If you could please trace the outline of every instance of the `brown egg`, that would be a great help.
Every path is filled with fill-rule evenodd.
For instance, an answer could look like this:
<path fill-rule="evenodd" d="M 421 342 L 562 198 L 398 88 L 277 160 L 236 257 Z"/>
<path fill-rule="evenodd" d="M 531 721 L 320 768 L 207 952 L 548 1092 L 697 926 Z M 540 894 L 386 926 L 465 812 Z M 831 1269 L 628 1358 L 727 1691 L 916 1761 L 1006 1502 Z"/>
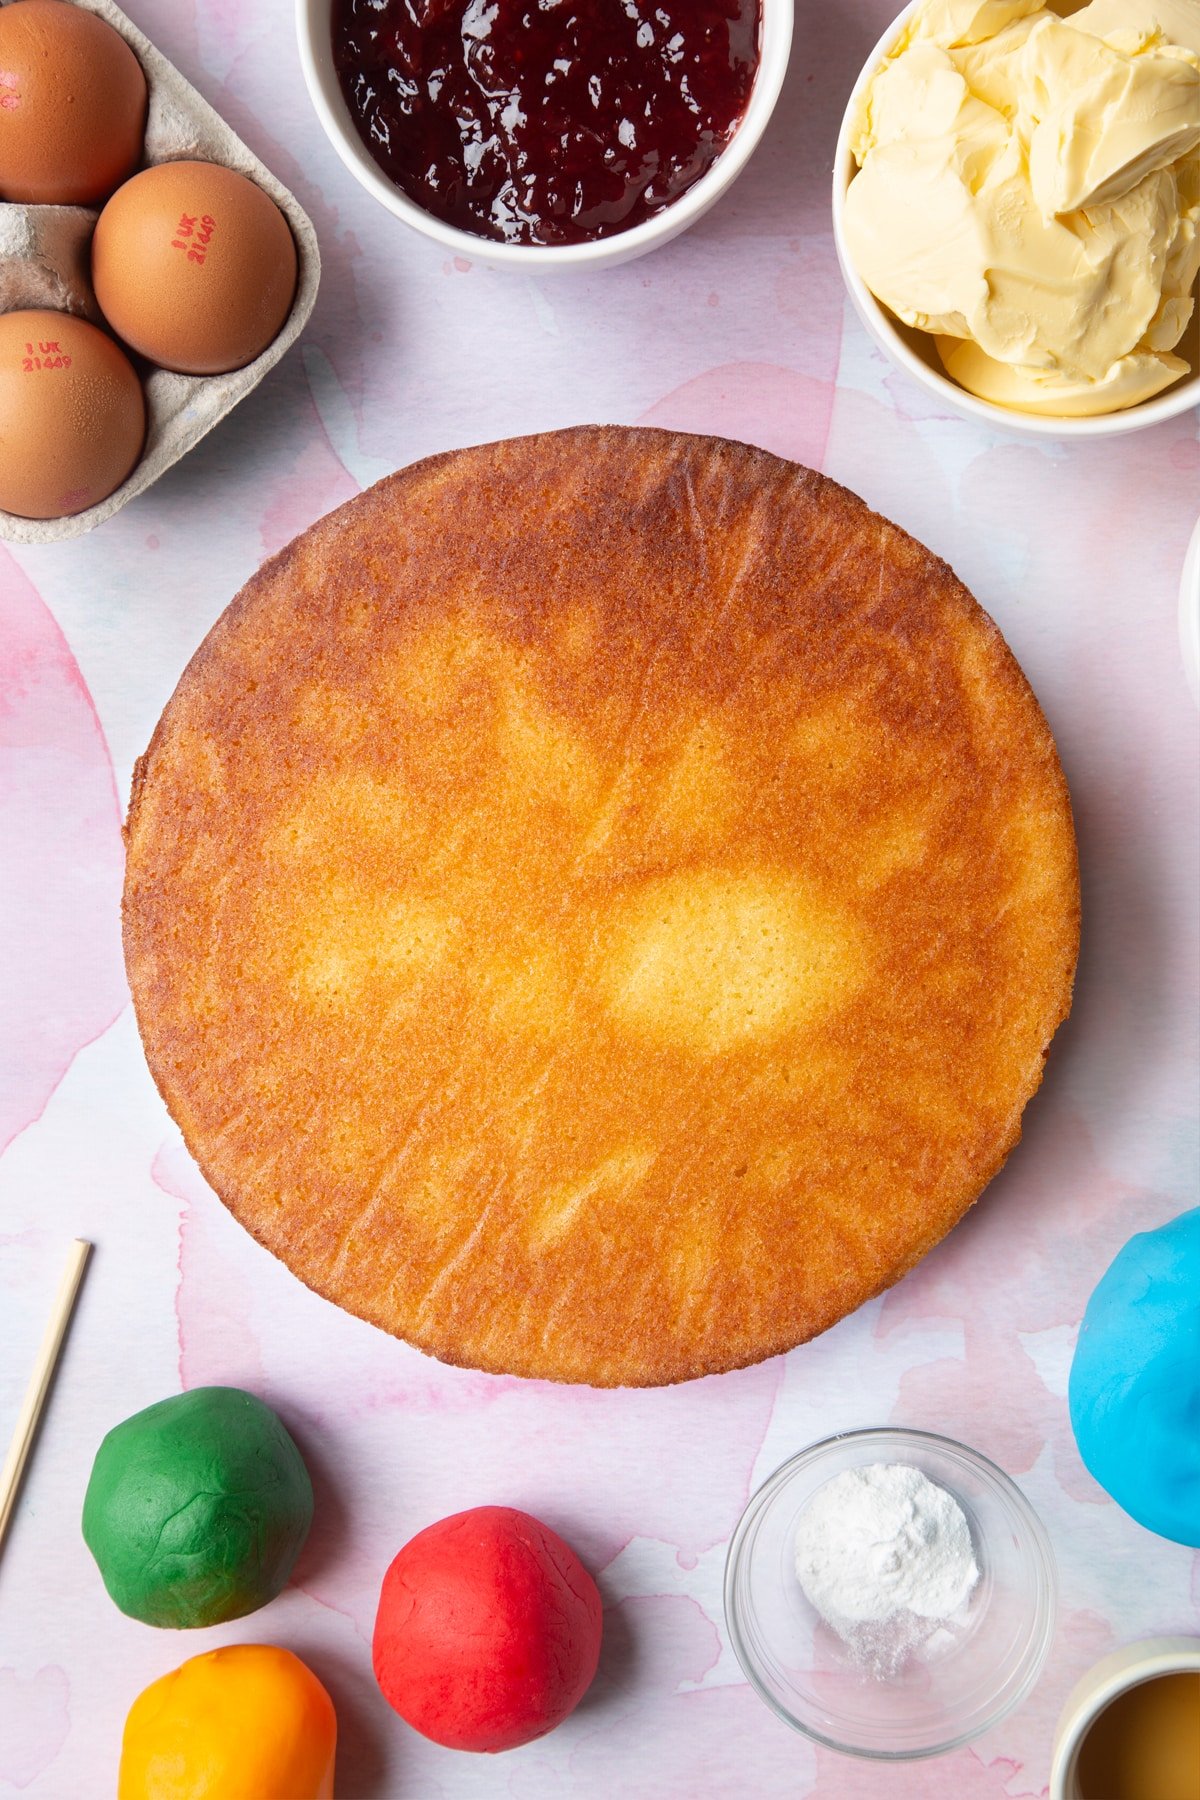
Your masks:
<path fill-rule="evenodd" d="M 0 8 L 0 200 L 49 204 L 95 204 L 105 199 L 137 166 L 142 156 L 147 104 L 147 82 L 136 56 L 117 31 L 103 19 L 64 0 L 14 0 Z"/>
<path fill-rule="evenodd" d="M 296 250 L 287 222 L 272 200 L 248 178 L 219 164 L 171 161 L 140 172 L 114 195 L 100 215 L 93 242 L 92 272 L 97 301 L 116 334 L 142 355 L 165 368 L 198 376 L 240 368 L 260 354 L 279 332 L 291 307 L 297 276 Z"/>
<path fill-rule="evenodd" d="M 0 509 L 26 518 L 51 519 L 78 513 L 103 500 L 121 484 L 139 459 L 145 435 L 145 405 L 140 382 L 128 358 L 115 342 L 91 323 L 48 309 L 0 314 Z"/>

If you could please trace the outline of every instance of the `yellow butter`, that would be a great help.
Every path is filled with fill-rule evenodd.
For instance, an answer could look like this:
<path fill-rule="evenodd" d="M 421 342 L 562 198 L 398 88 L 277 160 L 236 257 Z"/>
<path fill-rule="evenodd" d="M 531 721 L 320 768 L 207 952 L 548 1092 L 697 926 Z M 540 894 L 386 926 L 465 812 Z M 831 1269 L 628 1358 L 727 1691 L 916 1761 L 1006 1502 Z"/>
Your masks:
<path fill-rule="evenodd" d="M 1065 21 L 1034 0 L 925 0 L 861 97 L 851 143 L 859 167 L 846 196 L 846 236 L 851 257 L 870 290 L 903 321 L 937 336 L 942 361 L 967 389 L 1014 409 L 1074 415 L 1119 410 L 1164 389 L 1189 371 L 1177 350 L 1191 320 L 1200 241 L 1200 53 L 1165 37 L 1181 5 L 1193 9 L 1200 38 L 1200 0 L 1102 0 Z"/>

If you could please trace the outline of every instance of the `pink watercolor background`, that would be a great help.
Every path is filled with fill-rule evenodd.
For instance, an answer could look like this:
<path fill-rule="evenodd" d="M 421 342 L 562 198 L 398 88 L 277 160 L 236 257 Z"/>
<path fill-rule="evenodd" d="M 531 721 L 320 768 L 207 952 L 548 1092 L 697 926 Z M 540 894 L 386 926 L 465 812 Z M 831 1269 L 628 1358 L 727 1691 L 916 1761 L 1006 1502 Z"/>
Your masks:
<path fill-rule="evenodd" d="M 120 952 L 118 912 L 122 872 L 121 815 L 105 740 L 92 700 L 62 633 L 29 580 L 6 552 L 0 548 L 0 843 L 5 847 L 0 884 L 0 1152 L 44 1107 L 77 1051 L 108 1028 L 127 998 Z"/>
<path fill-rule="evenodd" d="M 82 1231 L 98 1244 L 53 1404 L 0 1567 L 0 1791 L 56 1800 L 109 1790 L 125 1711 L 138 1689 L 189 1654 L 218 1642 L 270 1638 L 305 1654 L 330 1687 L 340 1712 L 340 1800 L 760 1797 L 803 1800 L 1021 1800 L 1045 1794 L 1053 1720 L 1079 1672 L 1114 1645 L 1158 1630 L 1200 1631 L 1200 1556 L 1150 1537 L 1110 1503 L 1078 1461 L 1064 1402 L 1070 1354 L 1087 1294 L 1125 1237 L 1195 1203 L 1200 979 L 1197 719 L 1182 676 L 1175 620 L 1178 577 L 1200 494 L 1195 418 L 1105 445 L 1031 446 L 944 416 L 873 353 L 845 305 L 828 231 L 827 174 L 843 99 L 893 0 L 799 1 L 793 68 L 769 135 L 733 192 L 696 229 L 656 256 L 611 272 L 537 283 L 446 258 L 374 209 L 326 147 L 303 94 L 286 9 L 212 0 L 140 0 L 135 17 L 302 199 L 321 234 L 325 279 L 311 329 L 265 385 L 149 494 L 92 537 L 0 558 L 0 1018 L 0 1433 L 14 1415 L 68 1237 Z M 755 1370 L 662 1393 L 598 1394 L 444 1369 L 313 1298 L 238 1229 L 196 1174 L 148 1080 L 126 999 L 119 951 L 120 810 L 133 765 L 188 654 L 254 566 L 312 520 L 399 464 L 453 445 L 587 419 L 633 420 L 737 436 L 826 469 L 947 557 L 1001 624 L 1052 721 L 1073 793 L 1084 873 L 1085 935 L 1076 1001 L 1015 1156 L 969 1219 L 896 1290 L 812 1345 Z M 757 1701 L 729 1649 L 720 1607 L 723 1549 L 749 1493 L 788 1453 L 831 1431 L 891 1421 L 971 1441 L 1017 1478 L 1048 1524 L 1060 1566 L 1060 1618 L 1052 1660 L 1031 1698 L 984 1740 L 935 1763 L 884 1767 L 840 1758 L 790 1733 Z M 486 1499 L 528 1506 L 570 1537 L 597 1573 L 608 1608 L 602 1672 L 581 1711 L 555 1736 L 497 1761 L 459 1757 L 418 1740 L 389 1713 L 370 1680 L 368 1645 L 382 1570 L 402 1541 L 431 1518 Z M 250 1386 L 282 1411 L 313 1469 L 318 1516 L 292 1587 L 266 1612 L 221 1631 L 160 1635 L 116 1614 L 78 1537 L 79 1508 L 95 1443 L 111 1423 L 164 1394 L 214 1380 Z"/>

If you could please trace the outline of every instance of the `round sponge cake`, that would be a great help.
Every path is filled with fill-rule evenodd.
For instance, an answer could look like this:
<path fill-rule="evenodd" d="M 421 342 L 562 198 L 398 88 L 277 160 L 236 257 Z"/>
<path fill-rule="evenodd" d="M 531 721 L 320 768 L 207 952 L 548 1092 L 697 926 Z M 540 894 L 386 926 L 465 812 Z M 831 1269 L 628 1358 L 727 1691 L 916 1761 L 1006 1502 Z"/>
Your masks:
<path fill-rule="evenodd" d="M 192 659 L 134 776 L 124 920 L 129 975 L 151 1070 L 203 1173 L 242 1223 L 317 1292 L 442 1358 L 491 1370 L 605 1385 L 664 1383 L 740 1366 L 806 1340 L 903 1275 L 959 1218 L 1013 1149 L 1051 1037 L 1069 1006 L 1080 924 L 1076 852 L 1066 785 L 1043 714 L 994 625 L 942 562 L 827 478 L 738 443 L 618 427 L 574 430 L 440 455 L 397 474 L 316 524 L 251 579 Z"/>

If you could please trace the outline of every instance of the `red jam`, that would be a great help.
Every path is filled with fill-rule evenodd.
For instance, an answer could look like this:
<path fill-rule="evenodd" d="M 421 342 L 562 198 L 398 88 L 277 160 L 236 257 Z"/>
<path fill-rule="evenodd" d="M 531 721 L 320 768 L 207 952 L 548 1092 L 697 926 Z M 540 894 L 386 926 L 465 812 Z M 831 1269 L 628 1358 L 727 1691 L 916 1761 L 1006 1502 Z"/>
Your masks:
<path fill-rule="evenodd" d="M 728 141 L 748 101 L 758 61 L 760 0 L 471 0 L 333 0 L 333 53 L 340 84 L 360 135 L 375 161 L 409 198 L 436 217 L 473 234 L 511 244 L 573 244 L 614 234 L 660 212 L 703 175 Z"/>

